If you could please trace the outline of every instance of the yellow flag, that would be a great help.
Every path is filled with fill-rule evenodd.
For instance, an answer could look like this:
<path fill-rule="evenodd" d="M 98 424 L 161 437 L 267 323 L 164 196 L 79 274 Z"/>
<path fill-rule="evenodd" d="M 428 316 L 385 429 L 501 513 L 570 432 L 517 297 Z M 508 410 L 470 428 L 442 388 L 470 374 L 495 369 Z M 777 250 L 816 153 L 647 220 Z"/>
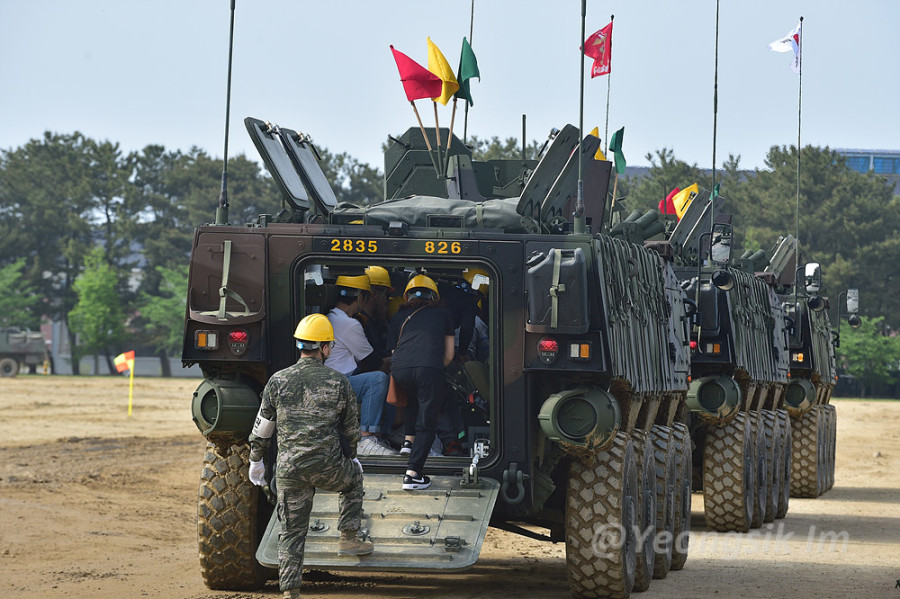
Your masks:
<path fill-rule="evenodd" d="M 676 213 L 679 219 L 683 217 L 691 202 L 698 193 L 699 189 L 698 184 L 694 182 L 694 184 L 682 190 L 672 198 Z"/>
<path fill-rule="evenodd" d="M 602 145 L 600 145 L 594 155 L 594 159 L 604 161 L 607 159 L 603 153 L 602 149 Z M 595 127 L 589 134 L 593 136 L 599 138 L 599 128 Z"/>
<path fill-rule="evenodd" d="M 432 99 L 446 106 L 450 98 L 459 90 L 459 85 L 452 69 L 444 56 L 437 46 L 429 38 L 427 38 L 428 50 L 428 70 L 439 78 L 443 82 L 441 95 Z"/>

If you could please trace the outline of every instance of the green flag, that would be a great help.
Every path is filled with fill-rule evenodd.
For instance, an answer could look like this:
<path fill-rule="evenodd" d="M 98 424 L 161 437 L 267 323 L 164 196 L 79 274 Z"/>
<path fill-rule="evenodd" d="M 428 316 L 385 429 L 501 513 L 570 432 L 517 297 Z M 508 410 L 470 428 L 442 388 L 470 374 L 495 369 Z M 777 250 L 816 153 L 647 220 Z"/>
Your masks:
<path fill-rule="evenodd" d="M 609 151 L 613 153 L 614 157 L 616 172 L 620 175 L 624 174 L 626 167 L 626 161 L 622 149 L 622 143 L 624 135 L 624 126 L 614 133 L 610 138 Z"/>
<path fill-rule="evenodd" d="M 457 75 L 457 80 L 459 84 L 459 90 L 453 95 L 458 98 L 468 101 L 470 105 L 474 105 L 470 92 L 469 79 L 476 77 L 480 78 L 480 74 L 474 53 L 467 39 L 464 36 L 463 40 L 459 65 Z"/>

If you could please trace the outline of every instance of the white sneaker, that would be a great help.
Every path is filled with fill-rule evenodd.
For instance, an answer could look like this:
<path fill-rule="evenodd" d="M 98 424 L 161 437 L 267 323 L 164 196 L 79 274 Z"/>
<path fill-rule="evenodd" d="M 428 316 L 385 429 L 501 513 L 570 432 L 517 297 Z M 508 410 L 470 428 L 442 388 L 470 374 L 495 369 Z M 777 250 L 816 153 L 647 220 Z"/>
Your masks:
<path fill-rule="evenodd" d="M 363 436 L 357 447 L 357 455 L 398 455 L 398 452 L 392 449 L 383 446 L 375 436 Z"/>

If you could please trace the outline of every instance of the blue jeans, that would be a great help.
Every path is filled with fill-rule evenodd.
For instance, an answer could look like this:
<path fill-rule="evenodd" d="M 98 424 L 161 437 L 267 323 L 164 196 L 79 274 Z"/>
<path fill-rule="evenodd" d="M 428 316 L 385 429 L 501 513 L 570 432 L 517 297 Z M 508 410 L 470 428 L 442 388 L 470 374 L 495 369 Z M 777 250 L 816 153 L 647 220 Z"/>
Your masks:
<path fill-rule="evenodd" d="M 382 422 L 383 415 L 386 404 L 386 398 L 389 385 L 389 375 L 380 370 L 347 376 L 360 404 L 360 428 L 361 432 L 378 433 L 387 432 Z"/>

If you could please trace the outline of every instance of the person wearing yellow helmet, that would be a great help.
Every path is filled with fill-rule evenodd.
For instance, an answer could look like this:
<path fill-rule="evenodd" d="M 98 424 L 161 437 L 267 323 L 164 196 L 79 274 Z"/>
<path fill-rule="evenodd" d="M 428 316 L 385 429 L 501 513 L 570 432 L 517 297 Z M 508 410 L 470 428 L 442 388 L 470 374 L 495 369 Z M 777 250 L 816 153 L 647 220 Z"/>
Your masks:
<path fill-rule="evenodd" d="M 419 274 L 411 278 L 403 294 L 406 301 L 390 321 L 388 335 L 388 349 L 393 351 L 391 373 L 397 384 L 406 392 L 408 400 L 405 410 L 404 429 L 405 440 L 400 453 L 410 456 L 402 483 L 402 490 L 417 490 L 429 488 L 431 481 L 422 471 L 435 437 L 437 419 L 445 399 L 443 368 L 452 361 L 454 350 L 454 332 L 452 315 L 446 308 L 438 304 L 439 296 L 437 285 L 429 276 Z"/>
<path fill-rule="evenodd" d="M 375 350 L 382 356 L 387 356 L 386 347 L 386 341 L 388 318 L 388 307 L 389 297 L 393 290 L 391 279 L 388 270 L 380 266 L 370 266 L 365 271 L 370 283 L 370 293 L 362 294 L 360 300 L 360 308 L 356 317 L 362 322 L 367 338 Z"/>
<path fill-rule="evenodd" d="M 259 411 L 249 438 L 251 449 L 248 475 L 252 484 L 267 486 L 264 458 L 268 453 L 273 435 L 277 437 L 278 451 L 274 467 L 279 513 L 291 514 L 282 520 L 283 529 L 279 539 L 279 588 L 289 596 L 297 595 L 301 584 L 305 541 L 315 488 L 340 493 L 340 505 L 338 554 L 352 557 L 373 552 L 373 542 L 358 537 L 363 512 L 362 503 L 364 493 L 362 468 L 355 451 L 360 435 L 356 397 L 347 378 L 322 363 L 331 353 L 335 334 L 325 315 L 312 314 L 301 320 L 295 331 L 300 357 L 297 363 L 273 374 L 264 388 Z"/>
<path fill-rule="evenodd" d="M 357 451 L 362 455 L 397 455 L 397 451 L 390 446 L 384 437 L 391 424 L 385 421 L 392 412 L 386 411 L 386 399 L 389 383 L 385 356 L 376 351 L 370 343 L 360 322 L 355 318 L 360 308 L 360 302 L 366 298 L 372 288 L 367 275 L 353 276 L 339 276 L 336 281 L 338 295 L 336 305 L 327 315 L 334 331 L 334 347 L 324 365 L 347 375 L 360 403 L 361 429 L 362 436 Z"/>
<path fill-rule="evenodd" d="M 325 356 L 325 358 L 333 346 L 334 340 L 334 335 L 333 328 L 327 317 L 321 314 L 311 314 L 301 320 L 295 330 L 294 336 L 297 340 L 297 348 L 303 350 L 313 350 L 323 348 L 327 345 L 328 351 Z"/>

